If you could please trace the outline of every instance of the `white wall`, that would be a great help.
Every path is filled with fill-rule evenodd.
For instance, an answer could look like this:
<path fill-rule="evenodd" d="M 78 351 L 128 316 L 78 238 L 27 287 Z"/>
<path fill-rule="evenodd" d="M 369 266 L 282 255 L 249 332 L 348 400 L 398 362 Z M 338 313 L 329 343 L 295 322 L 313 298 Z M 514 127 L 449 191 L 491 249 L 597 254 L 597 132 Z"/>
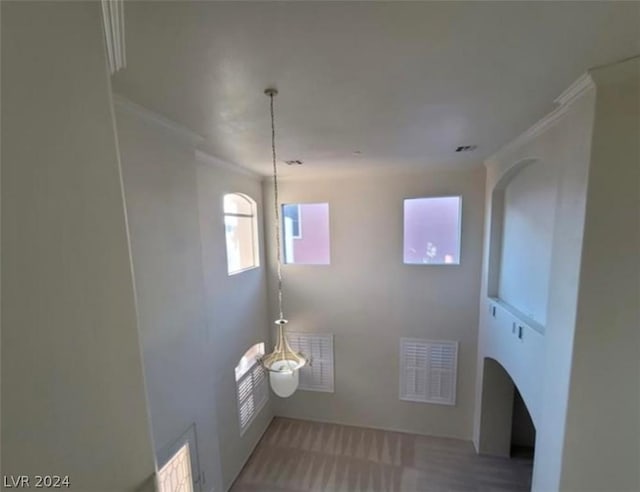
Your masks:
<path fill-rule="evenodd" d="M 220 166 L 220 162 L 203 154 L 197 154 L 197 181 L 203 265 L 205 276 L 205 313 L 210 330 L 212 355 L 216 367 L 211 373 L 216 385 L 216 405 L 224 490 L 228 488 L 242 468 L 273 416 L 270 401 L 261 411 L 241 438 L 237 407 L 235 375 L 234 370 L 243 354 L 255 343 L 264 342 L 266 348 L 269 344 L 268 328 L 271 324 L 267 307 L 267 290 L 262 221 L 264 211 L 260 179 L 254 176 L 227 170 Z M 229 276 L 227 271 L 223 214 L 223 195 L 232 192 L 244 193 L 254 199 L 257 204 L 260 244 L 260 268 Z"/>
<path fill-rule="evenodd" d="M 2 2 L 2 474 L 69 474 L 72 491 L 135 491 L 154 474 L 154 461 L 146 403 L 128 239 L 99 3 L 54 3 Z"/>
<path fill-rule="evenodd" d="M 159 127 L 151 126 L 120 103 L 116 112 L 137 293 L 139 319 L 153 433 L 160 468 L 176 441 L 191 436 L 190 426 L 196 426 L 191 452 L 192 462 L 199 463 L 203 490 L 221 489 L 221 477 L 216 420 L 211 336 L 205 317 L 203 272 L 201 255 L 196 174 L 193 151 L 188 142 Z"/>
<path fill-rule="evenodd" d="M 242 192 L 254 198 L 261 210 L 261 187 L 259 179 L 229 168 L 203 154 L 196 156 L 197 136 L 125 100 L 118 98 L 117 115 L 139 308 L 139 314 L 152 424 L 157 453 L 160 457 L 194 423 L 196 429 L 200 468 L 204 475 L 203 491 L 228 489 L 272 417 L 270 406 L 265 407 L 244 436 L 240 437 L 237 411 L 234 369 L 245 350 L 258 341 L 267 341 L 266 283 L 264 267 L 229 277 L 227 272 L 222 202 L 223 195 L 228 192 Z"/>
<path fill-rule="evenodd" d="M 579 293 L 563 458 L 561 489 L 569 491 L 640 491 L 640 329 L 640 57 L 628 62 L 591 71 L 597 90 L 583 245 Z"/>
<path fill-rule="evenodd" d="M 475 369 L 478 280 L 480 273 L 484 169 L 480 167 L 467 172 L 440 171 L 357 176 L 332 180 L 282 180 L 279 197 L 283 203 L 328 202 L 330 209 L 331 266 L 284 265 L 285 312 L 291 331 L 335 333 L 335 394 L 300 391 L 286 401 L 273 396 L 276 415 L 471 439 Z M 463 196 L 461 266 L 403 265 L 403 198 L 448 194 Z M 455 407 L 402 401 L 398 397 L 399 372 L 398 359 L 400 336 L 460 341 L 459 356 L 457 402 Z M 272 319 L 275 315 L 275 300 L 273 236 L 267 236 L 270 246 L 269 255 Z M 265 202 L 272 201 L 271 182 L 265 181 Z M 266 224 L 271 228 L 273 213 L 269 206 Z"/>
<path fill-rule="evenodd" d="M 556 164 L 558 171 L 558 186 L 549 280 L 547 321 L 543 346 L 513 337 L 509 326 L 501 326 L 486 308 L 491 276 L 489 246 L 493 226 L 488 223 L 485 233 L 486 251 L 483 270 L 478 366 L 482 367 L 485 357 L 495 358 L 506 368 L 521 392 L 536 425 L 536 451 L 533 480 L 533 491 L 638 490 L 640 482 L 637 465 L 640 460 L 640 393 L 639 336 L 640 314 L 638 310 L 640 232 L 639 210 L 640 60 L 635 60 L 592 71 L 592 79 L 584 77 L 562 98 L 564 105 L 538 125 L 487 161 L 487 217 L 492 216 L 491 198 L 494 187 L 520 163 L 533 159 Z M 482 397 L 483 375 L 481 370 L 478 379 L 474 436 L 476 447 L 482 442 Z"/>

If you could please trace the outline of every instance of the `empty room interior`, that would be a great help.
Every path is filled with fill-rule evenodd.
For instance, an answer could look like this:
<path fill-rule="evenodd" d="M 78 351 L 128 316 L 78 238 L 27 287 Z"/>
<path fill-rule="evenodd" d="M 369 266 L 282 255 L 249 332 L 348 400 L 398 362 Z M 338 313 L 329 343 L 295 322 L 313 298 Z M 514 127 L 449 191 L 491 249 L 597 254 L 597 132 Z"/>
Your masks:
<path fill-rule="evenodd" d="M 0 1 L 1 20 L 1 477 L 3 490 L 54 488 L 85 492 L 419 492 L 640 492 L 640 2 L 164 1 Z"/>

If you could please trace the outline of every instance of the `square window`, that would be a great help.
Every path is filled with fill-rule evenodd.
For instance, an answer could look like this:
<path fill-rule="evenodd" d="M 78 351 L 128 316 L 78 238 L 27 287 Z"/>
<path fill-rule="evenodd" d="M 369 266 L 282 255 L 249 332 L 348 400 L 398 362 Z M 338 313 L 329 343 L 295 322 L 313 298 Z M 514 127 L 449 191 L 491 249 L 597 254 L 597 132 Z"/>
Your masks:
<path fill-rule="evenodd" d="M 313 203 L 311 204 L 286 204 L 282 206 L 283 244 L 284 260 L 285 264 L 308 264 L 325 265 L 330 264 L 329 210 L 329 203 Z"/>
<path fill-rule="evenodd" d="M 461 210 L 462 197 L 457 196 L 404 199 L 404 264 L 426 264 L 433 265 L 460 264 Z"/>

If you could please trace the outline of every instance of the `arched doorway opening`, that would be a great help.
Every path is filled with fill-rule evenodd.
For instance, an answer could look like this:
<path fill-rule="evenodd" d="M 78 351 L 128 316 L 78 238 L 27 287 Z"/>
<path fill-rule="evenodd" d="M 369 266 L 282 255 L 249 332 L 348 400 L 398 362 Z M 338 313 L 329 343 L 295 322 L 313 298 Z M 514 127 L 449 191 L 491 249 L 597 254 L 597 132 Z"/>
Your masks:
<path fill-rule="evenodd" d="M 525 403 L 512 379 L 502 365 L 494 359 L 485 358 L 483 365 L 483 374 L 478 452 L 482 454 L 520 460 L 524 472 L 531 475 L 535 452 L 535 427 Z"/>

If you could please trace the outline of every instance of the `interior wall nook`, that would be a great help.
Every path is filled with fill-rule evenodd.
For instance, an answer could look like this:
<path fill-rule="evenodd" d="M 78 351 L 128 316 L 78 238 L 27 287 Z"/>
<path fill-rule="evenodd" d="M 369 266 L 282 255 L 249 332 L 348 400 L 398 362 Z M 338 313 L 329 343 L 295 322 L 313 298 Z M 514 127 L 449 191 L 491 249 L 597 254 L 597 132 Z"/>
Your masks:
<path fill-rule="evenodd" d="M 487 176 L 485 250 L 481 285 L 474 442 L 478 451 L 505 454 L 508 428 L 492 424 L 492 415 L 510 413 L 504 393 L 509 391 L 506 374 L 518 388 L 535 425 L 535 451 L 532 491 L 565 490 L 636 490 L 640 484 L 640 477 L 630 460 L 640 458 L 637 436 L 639 431 L 638 355 L 621 355 L 638 341 L 638 184 L 640 72 L 640 57 L 595 69 L 583 76 L 557 99 L 558 107 L 530 129 L 485 161 Z M 533 250 L 530 256 L 515 255 L 504 249 L 514 246 Z M 514 290 L 507 277 L 515 273 L 520 275 L 518 288 Z M 536 258 L 537 237 L 545 242 L 542 257 Z M 515 231 L 517 241 L 509 240 Z M 630 255 L 631 244 L 637 249 Z"/>
<path fill-rule="evenodd" d="M 534 489 L 540 486 L 540 476 L 548 477 L 559 473 L 559 466 L 552 463 L 544 454 L 552 446 L 552 427 L 563 433 L 555 416 L 565 411 L 560 400 L 548 402 L 546 393 L 556 384 L 555 392 L 567 391 L 571 348 L 567 336 L 572 329 L 571 312 L 575 313 L 577 286 L 569 287 L 570 279 L 577 274 L 584 209 L 590 132 L 593 113 L 594 93 L 586 85 L 580 95 L 550 114 L 486 162 L 487 172 L 486 211 L 489 219 L 485 229 L 485 253 L 480 304 L 480 319 L 474 441 L 477 451 L 507 456 L 509 452 L 514 383 L 518 389 L 537 429 L 534 465 Z M 565 303 L 558 307 L 558 296 L 561 291 Z M 553 338 L 563 338 L 561 350 Z M 543 257 L 535 257 L 541 249 Z M 502 413 L 505 418 L 493 419 Z"/>
<path fill-rule="evenodd" d="M 548 296 L 557 194 L 557 166 L 552 162 L 538 160 L 525 166 L 514 176 L 504 189 L 504 205 L 500 269 L 498 287 L 498 298 L 536 323 L 530 325 L 542 327 L 546 324 Z"/>
<path fill-rule="evenodd" d="M 517 162 L 506 172 L 502 175 L 491 191 L 490 219 L 489 254 L 489 259 L 487 283 L 487 292 L 490 297 L 498 299 L 499 295 L 501 264 L 502 256 L 503 229 L 505 210 L 505 192 L 507 187 L 512 181 L 516 175 L 526 167 L 540 160 L 536 158 L 525 158 Z"/>

